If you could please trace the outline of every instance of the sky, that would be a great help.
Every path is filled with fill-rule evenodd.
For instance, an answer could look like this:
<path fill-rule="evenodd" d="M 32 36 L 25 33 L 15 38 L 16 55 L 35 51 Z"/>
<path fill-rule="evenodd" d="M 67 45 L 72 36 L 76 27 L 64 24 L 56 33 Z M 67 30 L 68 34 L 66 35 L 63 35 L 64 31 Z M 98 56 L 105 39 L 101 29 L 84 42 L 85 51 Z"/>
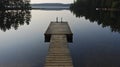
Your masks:
<path fill-rule="evenodd" d="M 73 0 L 31 0 L 31 3 L 73 3 Z"/>

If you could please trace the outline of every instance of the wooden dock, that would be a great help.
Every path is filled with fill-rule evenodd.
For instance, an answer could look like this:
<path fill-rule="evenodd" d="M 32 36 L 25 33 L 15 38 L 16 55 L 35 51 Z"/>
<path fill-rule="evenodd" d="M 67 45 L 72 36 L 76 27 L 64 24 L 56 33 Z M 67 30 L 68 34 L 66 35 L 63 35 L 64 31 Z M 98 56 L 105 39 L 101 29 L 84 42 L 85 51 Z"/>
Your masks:
<path fill-rule="evenodd" d="M 63 23 L 58 22 L 60 23 L 55 22 L 51 22 L 46 32 L 45 33 L 45 39 L 48 39 L 44 41 L 49 42 L 50 42 L 49 50 L 48 51 L 48 56 L 47 54 L 46 59 L 44 67 L 73 67 L 72 59 L 70 53 L 68 45 L 68 42 L 72 42 L 72 33 L 69 26 L 67 22 L 61 22 Z"/>

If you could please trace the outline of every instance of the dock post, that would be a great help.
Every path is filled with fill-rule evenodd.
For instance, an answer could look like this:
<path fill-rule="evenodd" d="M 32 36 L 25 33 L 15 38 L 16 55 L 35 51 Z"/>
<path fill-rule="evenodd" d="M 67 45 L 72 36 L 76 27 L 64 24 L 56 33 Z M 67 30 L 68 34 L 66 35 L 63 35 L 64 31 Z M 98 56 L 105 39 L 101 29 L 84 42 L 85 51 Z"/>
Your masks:
<path fill-rule="evenodd" d="M 64 18 L 61 18 L 61 24 L 63 19 Z"/>
<path fill-rule="evenodd" d="M 56 21 L 58 24 L 58 17 L 56 17 Z"/>

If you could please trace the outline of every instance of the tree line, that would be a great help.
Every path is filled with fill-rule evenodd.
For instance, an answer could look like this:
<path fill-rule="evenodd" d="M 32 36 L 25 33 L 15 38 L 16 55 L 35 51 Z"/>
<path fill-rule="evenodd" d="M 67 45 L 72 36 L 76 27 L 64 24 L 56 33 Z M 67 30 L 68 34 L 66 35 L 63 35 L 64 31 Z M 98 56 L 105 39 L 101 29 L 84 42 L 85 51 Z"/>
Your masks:
<path fill-rule="evenodd" d="M 30 7 L 30 0 L 1 0 L 0 3 L 0 9 L 29 9 Z"/>
<path fill-rule="evenodd" d="M 70 6 L 81 7 L 79 6 L 85 7 L 94 8 L 92 9 L 97 8 L 115 8 L 120 9 L 120 0 L 77 0 L 74 2 L 75 3 Z"/>

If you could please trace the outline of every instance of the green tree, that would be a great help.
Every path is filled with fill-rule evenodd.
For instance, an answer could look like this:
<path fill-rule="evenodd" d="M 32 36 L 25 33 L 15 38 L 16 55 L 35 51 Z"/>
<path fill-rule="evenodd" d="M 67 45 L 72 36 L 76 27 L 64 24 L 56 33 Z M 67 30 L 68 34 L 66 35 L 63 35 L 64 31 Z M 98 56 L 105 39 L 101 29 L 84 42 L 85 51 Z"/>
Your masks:
<path fill-rule="evenodd" d="M 6 9 L 29 9 L 30 7 L 30 0 L 1 0 L 0 3 L 0 8 L 1 10 Z"/>

